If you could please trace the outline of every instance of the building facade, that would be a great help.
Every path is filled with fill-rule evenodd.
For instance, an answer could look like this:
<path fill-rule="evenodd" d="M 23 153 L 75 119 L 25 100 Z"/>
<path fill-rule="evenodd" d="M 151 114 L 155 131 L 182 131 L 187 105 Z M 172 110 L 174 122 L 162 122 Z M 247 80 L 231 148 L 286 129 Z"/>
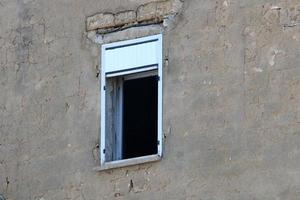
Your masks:
<path fill-rule="evenodd" d="M 144 199 L 218 200 L 298 200 L 300 195 L 300 0 L 172 0 L 164 1 L 142 0 L 63 0 L 0 0 L 0 199 L 13 200 L 27 199 L 32 200 L 68 199 L 73 200 Z M 101 170 L 99 150 L 101 126 L 101 45 L 109 43 L 148 36 L 162 34 L 163 41 L 162 50 L 163 77 L 162 114 L 162 160 L 113 169 Z"/>

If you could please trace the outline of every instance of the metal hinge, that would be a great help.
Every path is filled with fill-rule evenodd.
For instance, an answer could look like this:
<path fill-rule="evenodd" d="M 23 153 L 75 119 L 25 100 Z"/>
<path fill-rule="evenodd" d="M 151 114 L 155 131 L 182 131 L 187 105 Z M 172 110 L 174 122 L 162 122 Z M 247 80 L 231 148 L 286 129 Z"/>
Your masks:
<path fill-rule="evenodd" d="M 157 76 L 157 81 L 160 81 L 160 76 Z"/>
<path fill-rule="evenodd" d="M 98 69 L 97 68 L 96 75 L 97 79 L 98 78 L 100 74 L 100 70 Z M 98 68 L 98 64 L 97 67 Z"/>
<path fill-rule="evenodd" d="M 103 90 L 106 90 L 106 86 L 103 86 Z"/>
<path fill-rule="evenodd" d="M 105 148 L 104 150 L 103 148 L 103 154 L 107 153 L 106 152 Z"/>
<path fill-rule="evenodd" d="M 160 145 L 160 141 L 158 139 L 157 144 L 158 145 Z"/>

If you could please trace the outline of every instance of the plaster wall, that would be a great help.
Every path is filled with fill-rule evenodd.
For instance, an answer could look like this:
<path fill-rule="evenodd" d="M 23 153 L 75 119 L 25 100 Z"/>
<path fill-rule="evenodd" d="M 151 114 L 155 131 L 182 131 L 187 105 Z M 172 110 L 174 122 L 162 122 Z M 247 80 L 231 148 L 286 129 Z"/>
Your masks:
<path fill-rule="evenodd" d="M 0 193 L 8 200 L 31 199 L 35 200 L 66 199 L 96 200 L 119 199 L 254 200 L 298 200 L 300 194 L 300 0 L 185 0 L 181 13 L 177 15 L 172 26 L 162 29 L 143 27 L 137 32 L 131 29 L 112 34 L 106 41 L 141 36 L 163 30 L 164 34 L 164 156 L 162 161 L 130 167 L 99 172 L 92 169 L 99 164 L 97 148 L 99 137 L 100 111 L 99 80 L 96 76 L 100 57 L 100 47 L 88 38 L 85 30 L 87 17 L 100 12 L 116 13 L 125 10 L 134 10 L 149 0 L 72 0 L 0 0 Z"/>

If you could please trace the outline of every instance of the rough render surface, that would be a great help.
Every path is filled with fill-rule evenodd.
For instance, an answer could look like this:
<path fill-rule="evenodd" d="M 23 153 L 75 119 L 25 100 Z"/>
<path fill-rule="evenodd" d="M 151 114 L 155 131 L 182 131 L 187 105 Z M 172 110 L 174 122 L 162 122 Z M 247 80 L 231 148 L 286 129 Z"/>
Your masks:
<path fill-rule="evenodd" d="M 117 13 L 98 13 L 94 15 L 87 17 L 86 27 L 87 31 L 93 31 L 99 29 L 104 29 L 123 26 L 125 25 L 136 24 L 144 22 L 154 22 L 158 23 L 163 21 L 163 19 L 171 15 L 175 15 L 179 13 L 181 9 L 183 4 L 183 0 L 165 0 L 163 1 L 152 1 L 141 5 L 135 10 L 129 10 L 121 11 Z"/>
<path fill-rule="evenodd" d="M 92 170 L 98 163 L 96 146 L 99 136 L 99 81 L 96 77 L 96 67 L 99 63 L 99 47 L 85 38 L 86 17 L 101 12 L 116 13 L 123 10 L 131 10 L 148 2 L 144 0 L 76 0 L 68 3 L 60 0 L 0 0 L 0 185 L 0 193 L 10 200 L 29 199 L 37 200 L 62 199 L 102 200 L 111 199 L 141 199 L 236 200 L 298 200 L 300 195 L 300 31 L 300 0 L 185 0 L 182 14 L 178 17 L 174 28 L 164 33 L 165 68 L 164 91 L 164 130 L 165 136 L 164 159 L 160 162 L 102 172 L 96 172 Z M 133 37 L 132 32 L 117 33 L 123 37 Z"/>

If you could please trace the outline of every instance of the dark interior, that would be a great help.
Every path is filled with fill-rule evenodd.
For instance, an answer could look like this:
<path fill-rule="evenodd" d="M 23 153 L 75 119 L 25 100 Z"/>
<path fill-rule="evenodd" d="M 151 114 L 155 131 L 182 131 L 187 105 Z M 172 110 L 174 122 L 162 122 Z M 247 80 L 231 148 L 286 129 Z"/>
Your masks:
<path fill-rule="evenodd" d="M 158 85 L 157 76 L 151 76 L 149 77 L 141 78 L 129 80 L 124 80 L 123 97 L 123 159 L 125 159 L 143 156 L 157 154 L 157 125 L 158 89 Z"/>

